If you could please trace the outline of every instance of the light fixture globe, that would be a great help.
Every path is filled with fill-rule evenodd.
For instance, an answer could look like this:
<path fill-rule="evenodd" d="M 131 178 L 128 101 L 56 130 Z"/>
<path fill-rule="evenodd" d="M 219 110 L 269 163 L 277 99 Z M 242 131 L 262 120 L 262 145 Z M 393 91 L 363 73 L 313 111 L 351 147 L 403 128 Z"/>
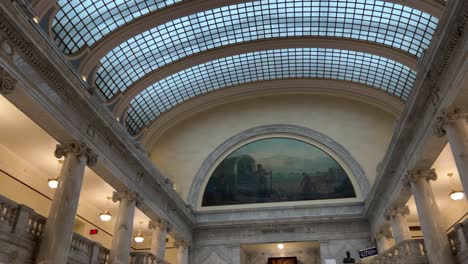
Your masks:
<path fill-rule="evenodd" d="M 48 186 L 52 189 L 57 189 L 58 185 L 58 178 L 51 178 L 49 179 L 48 180 Z"/>
<path fill-rule="evenodd" d="M 134 241 L 137 243 L 142 243 L 144 241 L 144 237 L 140 234 L 142 233 L 140 233 L 134 237 Z"/>
<path fill-rule="evenodd" d="M 101 220 L 102 221 L 107 222 L 111 220 L 112 218 L 112 216 L 109 211 L 105 210 L 107 211 L 104 211 L 102 214 L 101 212 L 99 216 Z"/>
<path fill-rule="evenodd" d="M 455 201 L 462 200 L 464 197 L 464 192 L 459 190 L 456 190 L 452 189 L 452 190 L 449 194 L 450 198 Z"/>
<path fill-rule="evenodd" d="M 278 244 L 277 245 L 278 249 L 282 250 L 284 248 L 284 244 L 280 243 Z"/>

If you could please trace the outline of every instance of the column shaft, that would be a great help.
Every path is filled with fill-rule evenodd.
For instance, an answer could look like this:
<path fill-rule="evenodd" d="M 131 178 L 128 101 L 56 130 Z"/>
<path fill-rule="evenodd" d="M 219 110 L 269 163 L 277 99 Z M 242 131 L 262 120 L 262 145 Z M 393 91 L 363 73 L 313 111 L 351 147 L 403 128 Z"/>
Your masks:
<path fill-rule="evenodd" d="M 55 153 L 57 159 L 65 155 L 65 159 L 60 173 L 58 186 L 56 190 L 48 216 L 41 242 L 37 259 L 37 263 L 44 264 L 67 263 L 69 251 L 72 239 L 74 225 L 83 177 L 86 164 L 93 165 L 96 161 L 96 156 L 89 151 L 85 146 L 77 144 L 71 144 L 67 145 L 59 145 Z"/>
<path fill-rule="evenodd" d="M 166 245 L 167 229 L 167 225 L 165 222 L 157 221 L 150 221 L 149 225 L 150 229 L 153 229 L 152 236 L 150 252 L 154 255 L 162 259 L 164 259 L 165 255 Z"/>
<path fill-rule="evenodd" d="M 136 205 L 135 195 L 131 193 L 127 192 L 123 192 L 119 193 L 114 193 L 113 201 L 120 201 L 119 207 L 119 211 L 116 220 L 110 253 L 109 264 L 128 264 L 131 246 L 131 241 L 132 237 L 133 229 L 134 214 Z"/>
<path fill-rule="evenodd" d="M 448 123 L 444 126 L 447 136 L 448 140 L 450 144 L 453 155 L 457 168 L 465 193 L 468 191 L 468 128 L 467 123 L 465 118 L 460 118 L 452 122 Z M 468 199 L 468 198 L 465 194 L 465 198 Z"/>
<path fill-rule="evenodd" d="M 437 177 L 434 170 L 424 170 L 420 171 L 410 172 L 409 178 L 418 213 L 427 253 L 430 263 L 436 263 L 453 264 L 454 262 L 451 252 L 448 238 L 443 229 L 441 222 L 439 209 L 437 204 L 429 181 L 430 179 L 435 180 Z"/>
<path fill-rule="evenodd" d="M 386 235 L 380 234 L 376 236 L 376 240 L 378 252 L 380 254 L 384 252 L 390 248 L 391 246 L 390 240 L 389 239 Z"/>
<path fill-rule="evenodd" d="M 188 264 L 188 248 L 186 244 L 184 243 L 179 243 L 177 246 L 177 264 Z"/>
<path fill-rule="evenodd" d="M 407 218 L 405 215 L 397 214 L 391 217 L 391 224 L 392 228 L 393 236 L 395 239 L 396 244 L 397 244 L 403 241 L 411 239 L 411 237 L 409 229 L 407 223 Z"/>

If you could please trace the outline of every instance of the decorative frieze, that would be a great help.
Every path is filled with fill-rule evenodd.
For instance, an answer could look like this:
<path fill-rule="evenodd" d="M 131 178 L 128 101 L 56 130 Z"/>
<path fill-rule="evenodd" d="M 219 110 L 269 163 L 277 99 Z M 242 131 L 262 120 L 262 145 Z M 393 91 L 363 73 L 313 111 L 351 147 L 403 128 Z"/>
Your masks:
<path fill-rule="evenodd" d="M 0 94 L 1 94 L 5 95 L 10 93 L 15 89 L 16 81 L 3 67 L 0 67 Z"/>
<path fill-rule="evenodd" d="M 55 157 L 57 158 L 61 158 L 67 155 L 82 156 L 86 156 L 87 160 L 87 164 L 88 166 L 92 166 L 96 164 L 98 156 L 92 150 L 82 143 L 72 142 L 73 143 L 63 144 L 58 144 L 54 153 Z"/>
<path fill-rule="evenodd" d="M 444 127 L 448 124 L 454 123 L 455 122 L 460 119 L 466 119 L 468 115 L 467 114 L 463 107 L 455 107 L 451 109 L 443 111 L 440 116 L 437 117 L 436 122 L 433 129 L 434 134 L 439 137 L 443 137 L 446 135 L 446 131 Z"/>

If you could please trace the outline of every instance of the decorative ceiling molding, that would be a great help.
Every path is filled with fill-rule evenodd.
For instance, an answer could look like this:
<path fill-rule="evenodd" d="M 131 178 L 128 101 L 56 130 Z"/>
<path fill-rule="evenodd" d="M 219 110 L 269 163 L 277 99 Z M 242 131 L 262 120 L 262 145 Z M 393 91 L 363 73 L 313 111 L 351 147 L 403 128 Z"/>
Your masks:
<path fill-rule="evenodd" d="M 256 137 L 278 134 L 288 134 L 292 136 L 298 136 L 315 141 L 321 144 L 334 154 L 338 156 L 351 171 L 357 182 L 357 186 L 353 188 L 359 188 L 359 192 L 365 200 L 371 188 L 370 182 L 360 165 L 344 147 L 331 138 L 323 134 L 308 128 L 294 125 L 280 124 L 273 124 L 252 128 L 235 135 L 228 139 L 216 148 L 204 161 L 195 176 L 190 188 L 187 201 L 194 208 L 199 209 L 201 204 L 200 195 L 204 193 L 204 184 L 207 178 L 211 177 L 210 172 L 220 159 L 223 156 L 234 147 Z"/>
<path fill-rule="evenodd" d="M 396 117 L 400 115 L 404 108 L 404 104 L 401 100 L 382 91 L 362 85 L 345 81 L 329 80 L 293 79 L 277 80 L 256 82 L 218 90 L 192 99 L 180 105 L 161 115 L 141 131 L 137 137 L 147 150 L 151 150 L 154 143 L 167 131 L 179 123 L 199 113 L 218 106 L 238 101 L 252 99 L 260 97 L 286 95 L 325 95 L 345 98 L 371 105 L 388 113 Z"/>
<path fill-rule="evenodd" d="M 109 34 L 105 36 L 92 46 L 84 48 L 74 55 L 81 59 L 82 63 L 80 69 L 80 73 L 85 76 L 88 76 L 98 63 L 100 59 L 121 43 L 141 33 L 178 18 L 204 11 L 226 6 L 226 1 L 220 0 L 194 0 L 184 2 L 170 6 L 159 11 L 153 12 L 135 19 L 113 31 Z M 387 0 L 386 2 L 396 3 L 414 8 L 430 14 L 436 17 L 440 17 L 445 6 L 445 2 L 440 0 Z M 252 1 L 250 0 L 230 0 L 228 5 L 233 5 Z M 46 1 L 51 2 L 51 0 Z"/>
<path fill-rule="evenodd" d="M 334 38 L 318 38 L 312 37 L 310 38 L 291 38 L 269 39 L 237 44 L 211 50 L 190 56 L 184 58 L 175 62 L 157 69 L 141 78 L 131 86 L 123 93 L 117 94 L 110 102 L 116 102 L 114 110 L 115 116 L 122 117 L 130 105 L 130 101 L 142 91 L 149 87 L 153 84 L 171 75 L 192 67 L 198 65 L 218 59 L 235 55 L 259 51 L 287 48 L 331 48 L 361 52 L 372 54 L 391 59 L 409 67 L 414 70 L 417 68 L 417 58 L 414 56 L 397 49 L 364 41 Z"/>

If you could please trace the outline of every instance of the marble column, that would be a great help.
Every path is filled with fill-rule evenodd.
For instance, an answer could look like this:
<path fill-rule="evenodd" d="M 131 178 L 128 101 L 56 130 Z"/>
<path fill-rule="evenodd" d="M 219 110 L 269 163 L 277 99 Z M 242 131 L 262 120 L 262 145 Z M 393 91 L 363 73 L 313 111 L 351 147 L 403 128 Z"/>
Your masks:
<path fill-rule="evenodd" d="M 166 221 L 162 220 L 157 220 L 155 221 L 151 220 L 148 225 L 149 229 L 152 230 L 152 235 L 150 252 L 154 255 L 162 259 L 164 259 L 165 255 L 166 245 L 166 241 L 168 225 Z"/>
<path fill-rule="evenodd" d="M 438 121 L 434 130 L 435 134 L 440 137 L 447 136 L 457 168 L 465 193 L 468 191 L 468 132 L 467 115 L 462 107 L 456 107 L 449 111 L 445 111 L 442 115 L 438 117 Z M 468 200 L 468 195 L 464 197 Z"/>
<path fill-rule="evenodd" d="M 440 212 L 431 187 L 430 180 L 436 180 L 437 176 L 434 169 L 424 169 L 422 170 L 413 170 L 409 171 L 406 178 L 410 185 L 414 198 L 424 239 L 427 254 L 430 263 L 434 263 L 455 264 L 451 253 L 449 241 L 441 223 Z"/>
<path fill-rule="evenodd" d="M 36 263 L 45 264 L 67 263 L 69 251 L 72 239 L 74 225 L 81 189 L 84 172 L 86 165 L 94 165 L 97 161 L 97 156 L 88 148 L 84 145 L 79 143 L 70 143 L 68 144 L 58 145 L 54 153 L 57 158 L 65 157 L 64 162 L 59 177 L 59 182 L 52 201 L 36 260 Z"/>
<path fill-rule="evenodd" d="M 174 245 L 177 249 L 177 264 L 188 264 L 188 243 L 185 241 L 176 241 L 174 244 Z"/>
<path fill-rule="evenodd" d="M 115 202 L 120 201 L 119 209 L 115 224 L 113 237 L 110 251 L 109 264 L 128 264 L 131 247 L 131 242 L 133 231 L 134 214 L 138 197 L 135 193 L 128 191 L 124 191 L 120 192 L 114 192 L 112 200 Z"/>
<path fill-rule="evenodd" d="M 374 237 L 376 241 L 378 252 L 380 254 L 384 252 L 390 248 L 391 247 L 391 243 L 390 238 L 391 240 L 391 235 L 390 231 L 386 230 L 387 231 L 380 231 L 377 233 L 376 233 Z"/>
<path fill-rule="evenodd" d="M 410 212 L 408 206 L 403 206 L 399 207 L 396 207 L 386 210 L 386 218 L 390 223 L 392 227 L 392 233 L 396 243 L 397 244 L 403 241 L 411 239 L 411 237 L 407 222 L 407 216 Z"/>

